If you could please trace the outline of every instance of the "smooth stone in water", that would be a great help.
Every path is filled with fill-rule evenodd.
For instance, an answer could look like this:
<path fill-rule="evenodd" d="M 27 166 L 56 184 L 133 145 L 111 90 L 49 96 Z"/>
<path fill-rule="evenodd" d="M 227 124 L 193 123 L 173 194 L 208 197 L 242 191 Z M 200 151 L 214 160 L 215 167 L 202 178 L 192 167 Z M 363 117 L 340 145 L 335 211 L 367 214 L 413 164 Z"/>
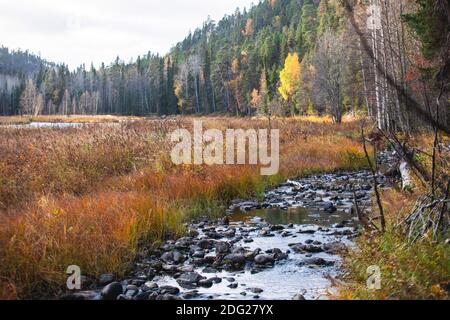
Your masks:
<path fill-rule="evenodd" d="M 263 254 L 259 254 L 261 255 L 257 255 L 254 259 L 255 263 L 259 265 L 264 265 L 275 262 L 274 261 L 274 258 L 272 256 Z"/>
<path fill-rule="evenodd" d="M 179 294 L 180 291 L 179 288 L 171 286 L 161 286 L 160 289 L 161 294 L 164 295 L 166 294 L 173 295 Z"/>
<path fill-rule="evenodd" d="M 123 294 L 123 289 L 122 284 L 121 284 L 118 282 L 113 282 L 104 287 L 101 292 L 101 296 L 106 300 L 116 300 L 118 296 Z"/>

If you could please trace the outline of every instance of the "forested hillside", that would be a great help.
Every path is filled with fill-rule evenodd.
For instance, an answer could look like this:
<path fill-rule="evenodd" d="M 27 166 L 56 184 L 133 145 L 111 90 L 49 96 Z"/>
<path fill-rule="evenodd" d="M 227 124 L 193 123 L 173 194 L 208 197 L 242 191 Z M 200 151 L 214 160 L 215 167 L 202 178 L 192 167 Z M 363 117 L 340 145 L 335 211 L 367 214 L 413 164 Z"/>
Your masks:
<path fill-rule="evenodd" d="M 377 119 L 381 128 L 409 130 L 418 119 L 412 114 L 404 95 L 411 95 L 427 112 L 439 86 L 434 75 L 447 61 L 442 55 L 444 40 L 439 38 L 449 26 L 445 9 L 435 5 L 441 2 L 433 0 L 401 1 L 356 1 L 353 7 L 355 22 L 372 49 L 368 54 L 348 17 L 349 12 L 343 6 L 348 1 L 330 0 L 264 0 L 243 13 L 239 10 L 217 22 L 209 20 L 179 43 L 165 57 L 149 53 L 129 63 L 118 60 L 98 68 L 81 66 L 73 72 L 64 65 L 50 65 L 31 55 L 21 63 L 11 64 L 7 61 L 23 56 L 20 52 L 7 54 L 4 48 L 0 56 L 0 109 L 3 114 L 119 114 L 123 115 L 228 113 L 235 115 L 263 114 L 267 115 L 330 114 L 337 123 L 345 112 L 367 113 Z M 448 125 L 448 111 L 441 107 L 439 120 Z M 447 89 L 440 95 L 444 102 Z"/>

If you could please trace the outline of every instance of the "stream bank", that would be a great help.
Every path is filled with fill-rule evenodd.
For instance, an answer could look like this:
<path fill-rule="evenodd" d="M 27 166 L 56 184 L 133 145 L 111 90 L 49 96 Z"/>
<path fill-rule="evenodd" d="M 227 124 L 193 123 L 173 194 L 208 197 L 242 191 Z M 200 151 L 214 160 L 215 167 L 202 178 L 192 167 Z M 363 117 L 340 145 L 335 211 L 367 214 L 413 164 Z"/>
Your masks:
<path fill-rule="evenodd" d="M 365 171 L 315 175 L 288 181 L 277 188 L 266 192 L 263 201 L 234 200 L 225 218 L 213 221 L 195 221 L 189 225 L 188 236 L 177 240 L 168 240 L 157 249 L 147 253 L 136 262 L 133 271 L 127 278 L 116 280 L 113 275 L 106 274 L 95 280 L 83 277 L 82 282 L 84 291 L 67 295 L 63 299 L 114 300 L 176 300 L 180 299 L 193 300 L 282 300 L 325 299 L 333 290 L 330 279 L 341 274 L 341 254 L 354 245 L 353 240 L 358 234 L 358 220 L 354 206 L 355 196 L 359 207 L 370 210 L 372 188 L 370 184 L 371 174 Z"/>

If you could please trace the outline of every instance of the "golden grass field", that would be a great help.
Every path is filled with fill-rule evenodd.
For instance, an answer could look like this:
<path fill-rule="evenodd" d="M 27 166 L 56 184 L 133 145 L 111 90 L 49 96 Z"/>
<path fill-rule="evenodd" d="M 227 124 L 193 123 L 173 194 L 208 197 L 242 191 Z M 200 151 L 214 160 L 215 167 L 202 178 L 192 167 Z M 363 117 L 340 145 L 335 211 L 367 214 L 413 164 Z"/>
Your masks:
<path fill-rule="evenodd" d="M 279 183 L 286 178 L 315 172 L 357 168 L 363 166 L 365 162 L 358 138 L 359 121 L 349 120 L 340 125 L 332 124 L 329 119 L 315 118 L 273 120 L 272 127 L 280 129 L 280 174 L 273 177 L 262 177 L 256 166 L 174 166 L 170 159 L 170 133 L 179 127 L 191 129 L 193 118 L 172 118 L 164 120 L 141 120 L 113 126 L 89 126 L 81 128 L 53 129 L 20 129 L 0 128 L 0 211 L 0 277 L 3 289 L 3 298 L 29 298 L 58 293 L 65 280 L 65 269 L 72 264 L 79 265 L 86 274 L 93 275 L 110 272 L 120 275 L 126 271 L 142 244 L 148 245 L 166 237 L 182 235 L 184 222 L 195 214 L 219 215 L 222 207 L 229 200 L 260 195 L 266 187 Z M 202 118 L 205 128 L 225 129 L 230 128 L 267 128 L 268 121 L 260 119 L 217 118 Z"/>

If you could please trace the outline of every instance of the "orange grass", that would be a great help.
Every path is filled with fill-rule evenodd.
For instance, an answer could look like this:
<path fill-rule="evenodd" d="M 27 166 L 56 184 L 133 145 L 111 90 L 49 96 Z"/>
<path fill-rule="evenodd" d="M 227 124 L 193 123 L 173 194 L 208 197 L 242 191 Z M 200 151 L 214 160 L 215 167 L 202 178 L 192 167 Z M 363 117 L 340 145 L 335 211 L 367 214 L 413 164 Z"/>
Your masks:
<path fill-rule="evenodd" d="M 280 175 L 268 178 L 262 177 L 256 166 L 174 166 L 170 160 L 170 131 L 180 127 L 191 129 L 193 118 L 174 118 L 166 120 L 148 120 L 113 126 L 88 126 L 84 128 L 26 130 L 0 129 L 3 139 L 0 143 L 0 211 L 0 298 L 29 298 L 56 294 L 63 290 L 66 268 L 70 265 L 80 265 L 83 274 L 95 276 L 108 271 L 120 275 L 127 271 L 140 249 L 167 237 L 176 237 L 184 233 L 184 224 L 197 206 L 208 211 L 213 203 L 224 204 L 231 199 L 258 196 L 265 188 L 278 183 L 283 179 L 321 171 L 359 168 L 365 164 L 358 140 L 358 121 L 348 121 L 341 125 L 302 119 L 278 119 L 273 121 L 272 126 L 280 129 L 281 156 Z M 205 128 L 266 128 L 268 121 L 257 119 L 223 118 L 202 118 Z"/>

